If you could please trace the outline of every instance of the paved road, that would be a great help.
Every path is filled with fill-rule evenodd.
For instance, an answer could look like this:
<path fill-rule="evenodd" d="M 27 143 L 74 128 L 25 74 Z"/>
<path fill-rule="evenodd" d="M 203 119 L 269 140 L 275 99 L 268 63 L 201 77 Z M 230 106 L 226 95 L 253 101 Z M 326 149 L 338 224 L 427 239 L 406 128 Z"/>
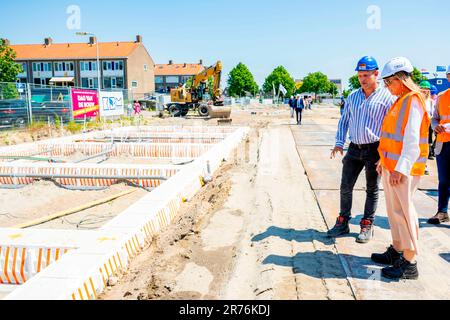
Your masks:
<path fill-rule="evenodd" d="M 431 174 L 423 179 L 414 200 L 420 219 L 420 244 L 422 252 L 418 259 L 420 276 L 419 281 L 408 281 L 392 282 L 380 277 L 380 267 L 371 262 L 370 255 L 374 252 L 384 252 L 391 240 L 385 205 L 384 193 L 382 191 L 376 220 L 375 239 L 371 243 L 363 245 L 356 243 L 354 239 L 359 231 L 359 221 L 363 212 L 365 197 L 363 174 L 358 181 L 354 195 L 353 217 L 350 236 L 337 239 L 336 243 L 340 258 L 347 272 L 347 276 L 358 299 L 450 299 L 450 225 L 432 226 L 426 223 L 427 219 L 437 211 L 437 178 L 435 162 L 428 162 Z M 303 126 L 292 125 L 291 129 L 300 155 L 321 211 L 327 223 L 328 227 L 332 227 L 339 212 L 339 189 L 342 166 L 340 159 L 331 160 L 329 155 L 334 143 L 334 137 L 339 117 L 338 109 L 324 108 L 306 112 Z M 323 255 L 329 254 L 324 251 Z"/>

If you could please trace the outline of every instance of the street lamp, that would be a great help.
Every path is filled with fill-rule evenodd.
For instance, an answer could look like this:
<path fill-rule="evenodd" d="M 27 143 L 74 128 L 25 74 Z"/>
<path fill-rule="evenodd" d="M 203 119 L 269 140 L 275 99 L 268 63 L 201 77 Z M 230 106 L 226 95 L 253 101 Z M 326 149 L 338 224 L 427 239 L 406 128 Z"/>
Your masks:
<path fill-rule="evenodd" d="M 99 50 L 99 44 L 97 36 L 95 34 L 86 32 L 76 32 L 76 35 L 81 36 L 91 36 L 95 37 L 96 41 L 97 57 L 97 69 L 98 85 L 97 87 L 99 95 L 100 95 L 101 82 L 100 67 Z"/>

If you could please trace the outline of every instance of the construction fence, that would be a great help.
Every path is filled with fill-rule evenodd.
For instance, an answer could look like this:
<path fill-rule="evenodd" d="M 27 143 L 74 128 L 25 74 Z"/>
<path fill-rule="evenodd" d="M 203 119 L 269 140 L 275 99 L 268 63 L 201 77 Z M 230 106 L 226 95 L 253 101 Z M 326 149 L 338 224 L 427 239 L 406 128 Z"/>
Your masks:
<path fill-rule="evenodd" d="M 42 85 L 23 83 L 8 83 L 0 82 L 0 129 L 9 128 L 18 128 L 25 127 L 36 122 L 56 123 L 65 124 L 72 121 L 85 121 L 99 116 L 103 118 L 111 118 L 123 116 L 130 116 L 132 112 L 132 106 L 134 99 L 132 91 L 123 89 L 111 89 L 101 90 L 100 93 L 95 89 Z"/>

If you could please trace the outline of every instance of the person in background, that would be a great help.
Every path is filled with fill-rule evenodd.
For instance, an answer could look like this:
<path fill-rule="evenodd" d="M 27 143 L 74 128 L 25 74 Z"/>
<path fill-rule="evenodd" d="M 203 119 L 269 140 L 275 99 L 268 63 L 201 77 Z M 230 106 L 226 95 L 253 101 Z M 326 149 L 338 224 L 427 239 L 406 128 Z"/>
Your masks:
<path fill-rule="evenodd" d="M 332 160 L 339 153 L 343 155 L 348 131 L 351 142 L 347 153 L 342 161 L 343 165 L 340 192 L 340 212 L 334 227 L 328 231 L 328 236 L 333 238 L 350 233 L 349 223 L 351 216 L 354 186 L 363 169 L 365 169 L 366 185 L 366 197 L 364 215 L 360 221 L 360 232 L 355 242 L 366 243 L 372 239 L 374 232 L 373 225 L 379 197 L 379 177 L 376 170 L 376 164 L 379 160 L 378 149 L 382 123 L 384 118 L 395 99 L 387 90 L 378 84 L 379 67 L 374 57 L 366 56 L 359 61 L 356 69 L 361 88 L 351 93 L 347 100 L 343 114 L 339 122 L 335 146 L 331 153 Z"/>
<path fill-rule="evenodd" d="M 438 90 L 436 86 L 432 85 L 431 86 L 430 93 L 433 104 L 434 105 L 433 110 L 435 110 L 437 102 L 438 96 Z M 432 157 L 428 159 L 433 160 L 435 157 L 435 151 L 436 139 L 436 135 L 434 131 L 432 131 L 430 139 L 433 141 L 430 150 Z M 433 116 L 432 114 L 431 117 Z"/>
<path fill-rule="evenodd" d="M 433 115 L 435 106 L 435 102 L 431 97 L 431 84 L 427 81 L 421 81 L 419 85 L 420 88 L 423 95 L 425 99 L 426 106 L 426 110 L 430 118 L 430 120 Z M 430 146 L 430 150 L 428 158 L 430 160 L 434 160 L 434 154 L 432 146 L 433 144 L 433 130 L 430 122 L 428 142 Z M 429 173 L 427 168 L 425 174 L 429 174 Z"/>
<path fill-rule="evenodd" d="M 128 103 L 127 108 L 127 116 L 130 117 L 132 116 L 133 112 L 133 105 L 130 103 Z"/>
<path fill-rule="evenodd" d="M 295 103 L 296 109 L 295 108 L 296 114 L 297 125 L 301 125 L 302 117 L 302 113 L 305 107 L 305 103 L 304 100 L 301 95 L 297 95 L 296 104 Z"/>
<path fill-rule="evenodd" d="M 416 280 L 419 276 L 416 258 L 419 253 L 418 243 L 419 237 L 419 219 L 413 201 L 414 195 L 418 188 L 420 180 L 424 173 L 429 152 L 428 135 L 430 119 L 426 110 L 426 104 L 419 87 L 413 82 L 412 75 L 414 69 L 410 61 L 402 56 L 393 59 L 387 63 L 382 72 L 382 77 L 388 90 L 399 98 L 390 109 L 383 122 L 379 150 L 380 160 L 377 166 L 377 171 L 382 177 L 386 202 L 386 208 L 392 236 L 392 244 L 385 253 L 379 254 L 375 253 L 370 257 L 374 262 L 388 266 L 382 269 L 382 276 L 391 279 L 405 279 Z"/>
<path fill-rule="evenodd" d="M 308 98 L 308 96 L 304 96 L 303 98 L 306 111 L 307 110 L 311 110 L 310 106 L 310 102 Z"/>
<path fill-rule="evenodd" d="M 295 107 L 295 103 L 296 101 L 294 97 L 295 96 L 291 96 L 288 103 L 290 107 L 290 117 L 293 118 L 294 118 Z"/>
<path fill-rule="evenodd" d="M 140 103 L 136 100 L 135 99 L 133 106 L 134 114 L 136 115 L 140 115 L 141 113 L 141 107 Z"/>
<path fill-rule="evenodd" d="M 340 108 L 340 114 L 342 117 L 344 110 L 346 101 L 345 103 L 345 99 L 344 96 L 341 96 L 341 99 L 339 104 Z"/>
<path fill-rule="evenodd" d="M 438 191 L 438 213 L 433 217 L 428 220 L 428 223 L 436 225 L 450 221 L 448 210 L 450 195 L 450 88 L 439 95 L 434 113 L 432 119 L 432 127 L 437 135 L 435 151 L 437 161 L 439 182 Z M 450 83 L 450 65 L 447 71 L 447 78 Z"/>
<path fill-rule="evenodd" d="M 430 92 L 431 98 L 432 99 L 436 102 L 438 97 L 438 90 L 436 86 L 432 85 L 431 86 Z"/>

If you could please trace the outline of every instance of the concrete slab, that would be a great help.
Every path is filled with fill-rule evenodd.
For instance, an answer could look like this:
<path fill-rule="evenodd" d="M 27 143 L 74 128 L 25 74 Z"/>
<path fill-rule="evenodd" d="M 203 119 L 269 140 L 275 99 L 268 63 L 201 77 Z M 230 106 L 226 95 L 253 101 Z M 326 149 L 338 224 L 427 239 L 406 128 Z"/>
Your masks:
<path fill-rule="evenodd" d="M 342 167 L 342 158 L 339 154 L 339 157 L 334 159 L 330 159 L 330 155 L 332 147 L 314 146 L 299 146 L 298 149 L 300 155 L 304 166 L 314 190 L 340 190 Z M 363 170 L 355 186 L 355 190 L 365 190 L 365 174 Z"/>

